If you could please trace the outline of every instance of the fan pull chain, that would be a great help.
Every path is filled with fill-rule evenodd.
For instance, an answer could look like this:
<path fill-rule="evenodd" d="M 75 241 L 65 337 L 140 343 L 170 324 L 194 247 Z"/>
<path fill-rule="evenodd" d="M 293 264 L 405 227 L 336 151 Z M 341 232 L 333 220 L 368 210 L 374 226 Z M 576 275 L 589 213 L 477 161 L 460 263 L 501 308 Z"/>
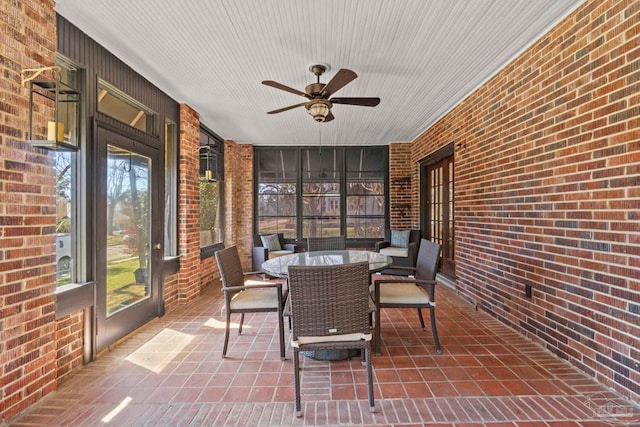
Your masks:
<path fill-rule="evenodd" d="M 323 122 L 317 122 L 318 124 L 319 143 L 319 156 L 323 155 L 322 154 L 322 131 L 321 133 L 322 128 L 321 123 Z"/>

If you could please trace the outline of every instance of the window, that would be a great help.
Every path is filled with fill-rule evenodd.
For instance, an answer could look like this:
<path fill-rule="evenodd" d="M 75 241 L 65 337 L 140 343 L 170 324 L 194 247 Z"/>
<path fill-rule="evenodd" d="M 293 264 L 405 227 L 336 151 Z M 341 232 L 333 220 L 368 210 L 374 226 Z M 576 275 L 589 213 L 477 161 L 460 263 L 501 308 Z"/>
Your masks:
<path fill-rule="evenodd" d="M 223 205 L 224 155 L 224 144 L 222 139 L 204 127 L 201 127 L 200 136 L 199 158 L 200 166 L 200 245 L 201 249 L 216 249 L 222 245 L 224 238 L 223 234 L 224 224 Z M 200 255 L 210 256 L 208 252 Z"/>
<path fill-rule="evenodd" d="M 98 102 L 97 109 L 98 111 L 132 127 L 151 135 L 157 135 L 155 128 L 155 122 L 157 115 L 142 104 L 103 80 L 99 79 L 98 84 Z"/>
<path fill-rule="evenodd" d="M 362 148 L 352 149 L 348 148 L 346 152 L 347 204 L 347 238 L 383 238 L 385 226 L 385 173 L 379 165 L 387 164 L 386 151 L 378 149 L 366 149 Z"/>
<path fill-rule="evenodd" d="M 261 150 L 256 152 L 256 159 L 258 179 L 257 198 L 257 231 L 262 234 L 273 233 L 284 233 L 284 238 L 295 238 L 297 234 L 297 212 L 298 150 L 275 149 L 271 150 Z"/>
<path fill-rule="evenodd" d="M 313 148 L 302 150 L 302 226 L 303 230 L 302 237 L 338 236 L 343 234 L 341 230 L 341 190 L 342 150 L 334 149 L 321 149 Z"/>
<path fill-rule="evenodd" d="M 56 286 L 63 286 L 76 281 L 75 270 L 76 249 L 72 244 L 78 240 L 74 238 L 76 231 L 75 216 L 76 208 L 76 178 L 77 174 L 76 159 L 77 155 L 75 152 L 55 151 L 56 204 Z M 77 89 L 79 83 L 78 71 L 72 64 L 62 57 L 56 57 L 56 65 L 60 67 L 60 78 L 62 82 Z"/>
<path fill-rule="evenodd" d="M 292 239 L 321 236 L 333 236 L 344 235 L 353 241 L 384 238 L 384 229 L 388 227 L 386 215 L 388 211 L 387 203 L 388 147 L 311 148 L 275 148 L 255 147 L 254 156 L 256 207 L 255 229 L 260 233 L 284 233 L 285 238 Z"/>
<path fill-rule="evenodd" d="M 175 123 L 167 122 L 165 124 L 165 218 L 164 257 L 178 256 L 177 228 L 177 158 L 178 154 L 177 139 L 177 127 Z"/>

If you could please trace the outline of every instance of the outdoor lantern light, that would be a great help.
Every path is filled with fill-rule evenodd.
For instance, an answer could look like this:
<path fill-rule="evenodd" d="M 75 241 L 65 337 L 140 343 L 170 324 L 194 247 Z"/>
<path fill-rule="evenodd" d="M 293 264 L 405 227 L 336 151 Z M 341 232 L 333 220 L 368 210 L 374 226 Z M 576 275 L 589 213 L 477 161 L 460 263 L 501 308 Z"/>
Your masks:
<path fill-rule="evenodd" d="M 59 77 L 59 67 L 45 67 L 40 69 L 24 69 L 22 81 L 24 86 L 28 81 L 30 85 L 29 110 L 29 118 L 28 141 L 30 145 L 45 149 L 60 151 L 78 151 L 78 136 L 80 92 L 67 84 L 62 82 Z M 51 79 L 39 79 L 35 78 L 46 71 L 52 71 L 55 76 Z M 25 73 L 32 73 L 30 77 L 25 77 Z"/>
<path fill-rule="evenodd" d="M 210 165 L 210 159 L 213 157 L 215 160 L 215 166 L 217 169 L 217 154 L 212 153 L 212 149 L 209 145 L 205 145 L 198 148 L 199 154 L 199 161 L 205 160 L 205 167 L 203 172 L 200 177 L 201 181 L 210 182 L 215 182 L 216 180 L 214 177 L 213 171 Z M 200 168 L 202 171 L 202 163 Z"/>

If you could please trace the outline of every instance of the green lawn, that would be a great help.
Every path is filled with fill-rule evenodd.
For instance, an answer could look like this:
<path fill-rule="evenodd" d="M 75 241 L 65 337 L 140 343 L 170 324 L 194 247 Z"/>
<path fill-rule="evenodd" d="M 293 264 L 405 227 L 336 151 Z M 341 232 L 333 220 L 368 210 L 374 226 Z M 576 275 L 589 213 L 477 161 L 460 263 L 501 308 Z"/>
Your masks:
<path fill-rule="evenodd" d="M 144 283 L 136 283 L 134 271 L 139 268 L 139 262 L 138 258 L 134 258 L 123 261 L 113 260 L 107 266 L 107 274 L 108 278 L 107 291 L 107 310 L 109 314 L 134 303 L 147 295 L 147 285 Z M 62 286 L 71 283 L 71 275 L 67 273 L 57 277 L 56 282 L 56 286 Z"/>
<path fill-rule="evenodd" d="M 144 283 L 136 283 L 134 272 L 139 268 L 139 262 L 138 258 L 121 261 L 112 261 L 107 266 L 107 274 L 108 278 L 107 289 L 107 312 L 112 313 L 131 304 L 145 296 L 147 292 L 147 285 Z"/>

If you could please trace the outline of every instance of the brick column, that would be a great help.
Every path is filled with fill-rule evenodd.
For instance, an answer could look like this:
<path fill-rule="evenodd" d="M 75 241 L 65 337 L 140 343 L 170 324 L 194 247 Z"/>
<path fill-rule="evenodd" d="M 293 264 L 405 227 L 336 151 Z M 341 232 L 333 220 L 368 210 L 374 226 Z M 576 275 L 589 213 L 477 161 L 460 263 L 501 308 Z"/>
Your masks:
<path fill-rule="evenodd" d="M 0 424 L 56 388 L 55 303 L 55 179 L 53 156 L 48 152 L 30 147 L 26 141 L 28 129 L 28 89 L 21 86 L 21 71 L 25 68 L 36 68 L 55 65 L 56 35 L 54 1 L 23 0 L 19 2 L 0 2 L 0 52 L 0 71 L 3 83 L 1 91 L 0 125 Z M 47 111 L 41 105 L 40 112 Z"/>
<path fill-rule="evenodd" d="M 251 256 L 254 212 L 253 205 L 253 145 L 238 144 L 228 139 L 225 143 L 225 245 L 237 245 L 245 271 L 252 271 Z"/>
<path fill-rule="evenodd" d="M 417 168 L 411 161 L 411 144 L 405 143 L 391 143 L 389 146 L 389 172 L 390 198 L 389 202 L 390 210 L 390 229 L 400 229 L 419 228 L 419 216 L 420 212 L 418 198 L 419 185 L 418 181 Z M 401 184 L 397 180 L 408 177 L 410 182 Z M 404 205 L 408 205 L 408 209 L 400 208 Z"/>
<path fill-rule="evenodd" d="M 200 129 L 199 114 L 185 103 L 180 105 L 180 149 L 179 160 L 180 164 L 179 187 L 178 191 L 179 197 L 178 205 L 179 209 L 178 226 L 180 262 L 180 270 L 177 283 L 177 299 L 180 304 L 187 303 L 200 293 L 200 216 L 199 171 L 198 167 L 199 161 L 199 135 Z"/>

